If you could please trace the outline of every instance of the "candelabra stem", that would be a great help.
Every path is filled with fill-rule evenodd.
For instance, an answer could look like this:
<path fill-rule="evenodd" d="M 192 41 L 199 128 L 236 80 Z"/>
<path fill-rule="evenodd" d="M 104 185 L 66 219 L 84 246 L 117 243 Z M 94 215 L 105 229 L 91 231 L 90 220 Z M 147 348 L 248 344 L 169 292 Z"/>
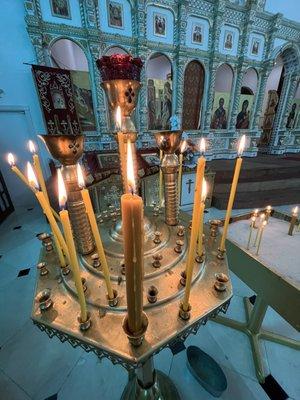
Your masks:
<path fill-rule="evenodd" d="M 164 179 L 164 186 L 165 208 L 165 221 L 167 225 L 177 225 L 178 223 L 179 206 L 178 205 L 178 192 L 177 185 L 178 177 L 177 179 L 178 171 L 178 157 L 174 154 L 165 154 L 162 161 L 161 168 L 163 173 Z"/>
<path fill-rule="evenodd" d="M 153 357 L 150 357 L 142 366 L 137 369 L 129 381 L 121 397 L 121 400 L 155 400 L 159 399 L 170 400 L 180 400 L 179 394 L 174 384 L 169 377 L 160 371 L 154 369 Z"/>

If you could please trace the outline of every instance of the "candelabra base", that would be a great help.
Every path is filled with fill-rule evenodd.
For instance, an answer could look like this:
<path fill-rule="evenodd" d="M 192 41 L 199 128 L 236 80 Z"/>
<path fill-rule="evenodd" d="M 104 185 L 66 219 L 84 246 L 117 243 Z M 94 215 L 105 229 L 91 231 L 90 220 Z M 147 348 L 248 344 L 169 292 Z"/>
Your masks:
<path fill-rule="evenodd" d="M 138 378 L 136 376 L 129 381 L 121 396 L 121 400 L 158 400 L 156 399 L 165 400 L 180 400 L 181 398 L 176 387 L 170 378 L 161 371 L 155 370 L 154 372 L 155 376 L 153 384 L 149 387 L 145 388 L 139 384 Z"/>

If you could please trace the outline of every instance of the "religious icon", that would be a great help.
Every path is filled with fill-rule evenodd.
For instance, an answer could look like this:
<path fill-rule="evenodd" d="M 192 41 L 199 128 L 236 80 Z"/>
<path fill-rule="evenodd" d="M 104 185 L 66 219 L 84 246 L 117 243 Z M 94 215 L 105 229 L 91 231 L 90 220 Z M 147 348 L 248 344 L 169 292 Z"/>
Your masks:
<path fill-rule="evenodd" d="M 62 18 L 71 19 L 71 16 L 69 2 L 68 0 L 50 0 L 51 10 L 53 16 Z"/>
<path fill-rule="evenodd" d="M 171 87 L 170 82 L 166 81 L 164 85 L 163 96 L 163 103 L 162 122 L 162 128 L 165 129 L 170 129 L 170 120 L 172 113 L 172 91 Z"/>
<path fill-rule="evenodd" d="M 236 127 L 238 129 L 248 129 L 249 127 L 250 118 L 249 101 L 248 99 L 244 99 L 242 103 L 242 108 L 238 115 L 237 114 Z"/>
<path fill-rule="evenodd" d="M 263 132 L 260 141 L 260 145 L 268 145 L 270 142 L 272 132 L 273 124 L 275 118 L 276 112 L 276 107 L 278 103 L 279 98 L 276 90 L 269 90 L 268 95 L 268 101 L 266 109 L 264 114 L 263 127 Z"/>
<path fill-rule="evenodd" d="M 293 103 L 292 108 L 288 116 L 287 121 L 286 128 L 293 129 L 295 125 L 296 116 L 296 112 L 297 104 L 295 103 Z"/>
<path fill-rule="evenodd" d="M 109 1 L 108 4 L 108 23 L 110 27 L 124 28 L 123 27 L 123 8 L 122 4 L 117 2 Z"/>
<path fill-rule="evenodd" d="M 203 43 L 203 38 L 202 25 L 195 24 L 194 26 L 193 24 L 192 37 L 192 43 L 201 44 Z"/>
<path fill-rule="evenodd" d="M 155 129 L 156 115 L 156 91 L 153 79 L 148 79 L 147 91 L 148 93 L 148 129 L 151 130 Z"/>
<path fill-rule="evenodd" d="M 211 126 L 212 129 L 226 129 L 227 127 L 227 120 L 226 111 L 224 107 L 224 105 L 225 101 L 223 97 L 220 97 L 219 100 L 219 106 L 215 111 L 212 119 Z"/>
<path fill-rule="evenodd" d="M 225 31 L 225 35 L 224 46 L 225 49 L 230 50 L 233 48 L 233 32 Z"/>
<path fill-rule="evenodd" d="M 166 18 L 164 15 L 160 14 L 154 14 L 154 34 L 158 36 L 162 36 L 165 37 L 166 35 Z"/>
<path fill-rule="evenodd" d="M 254 39 L 253 40 L 252 45 L 252 49 L 251 51 L 252 55 L 258 55 L 259 51 L 259 44 L 260 44 L 258 40 Z"/>
<path fill-rule="evenodd" d="M 53 104 L 54 109 L 65 109 L 66 107 L 63 92 L 59 89 L 50 89 L 51 94 L 52 98 Z"/>
<path fill-rule="evenodd" d="M 152 79 L 148 79 L 147 91 L 148 111 L 148 130 L 166 129 L 170 129 L 171 125 L 170 119 L 172 115 L 172 81 L 170 76 L 167 80 Z"/>

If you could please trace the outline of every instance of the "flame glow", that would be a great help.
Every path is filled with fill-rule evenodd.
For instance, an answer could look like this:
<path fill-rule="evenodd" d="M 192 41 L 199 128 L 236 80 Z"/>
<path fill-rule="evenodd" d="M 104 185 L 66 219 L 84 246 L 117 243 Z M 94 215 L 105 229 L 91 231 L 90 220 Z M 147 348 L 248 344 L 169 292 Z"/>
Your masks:
<path fill-rule="evenodd" d="M 267 207 L 267 211 L 271 211 L 271 206 L 269 204 Z"/>
<path fill-rule="evenodd" d="M 15 159 L 13 154 L 11 153 L 9 153 L 7 157 L 7 160 L 10 166 L 14 166 L 15 164 Z"/>
<path fill-rule="evenodd" d="M 61 209 L 64 209 L 67 199 L 67 194 L 64 182 L 61 171 L 60 167 L 58 170 L 57 168 L 57 175 L 58 189 L 59 205 Z"/>
<path fill-rule="evenodd" d="M 253 223 L 256 221 L 256 217 L 254 216 L 253 217 L 252 215 L 251 220 Z"/>
<path fill-rule="evenodd" d="M 180 147 L 180 152 L 181 154 L 184 153 L 184 152 L 186 148 L 186 140 L 183 140 Z"/>
<path fill-rule="evenodd" d="M 244 135 L 243 135 L 240 140 L 239 142 L 238 151 L 238 156 L 240 157 L 242 154 L 244 150 L 246 140 L 246 136 Z"/>
<path fill-rule="evenodd" d="M 203 179 L 202 189 L 201 200 L 202 202 L 206 202 L 205 201 L 207 194 L 207 183 L 205 179 Z"/>
<path fill-rule="evenodd" d="M 116 121 L 116 127 L 118 131 L 121 131 L 122 123 L 122 119 L 121 108 L 119 105 L 116 110 L 116 117 L 115 115 Z"/>
<path fill-rule="evenodd" d="M 77 176 L 78 184 L 80 188 L 84 188 L 85 187 L 85 183 L 82 169 L 79 163 L 77 163 Z"/>
<path fill-rule="evenodd" d="M 201 154 L 204 154 L 206 150 L 206 148 L 205 139 L 203 138 L 201 138 L 200 143 L 200 150 Z"/>
<path fill-rule="evenodd" d="M 263 221 L 263 226 L 264 228 L 267 224 L 267 221 L 265 221 L 267 220 Z"/>
<path fill-rule="evenodd" d="M 134 193 L 135 189 L 135 182 L 134 173 L 133 162 L 132 149 L 131 142 L 128 138 L 127 143 L 127 179 L 128 185 L 132 190 Z"/>
<path fill-rule="evenodd" d="M 297 215 L 298 213 L 298 206 L 297 206 L 293 209 L 293 213 Z"/>
<path fill-rule="evenodd" d="M 34 189 L 39 189 L 39 187 L 37 179 L 32 166 L 30 162 L 27 162 L 27 175 L 28 181 L 31 187 L 36 188 Z"/>
<path fill-rule="evenodd" d="M 29 140 L 28 143 L 28 147 L 30 152 L 32 153 L 36 153 L 36 149 L 33 141 L 31 140 Z"/>

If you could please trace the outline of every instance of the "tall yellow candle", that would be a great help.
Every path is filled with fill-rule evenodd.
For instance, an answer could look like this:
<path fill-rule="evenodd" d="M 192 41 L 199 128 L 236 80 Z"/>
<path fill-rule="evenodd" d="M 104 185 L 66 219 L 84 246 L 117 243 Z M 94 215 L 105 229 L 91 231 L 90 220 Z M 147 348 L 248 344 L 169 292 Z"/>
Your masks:
<path fill-rule="evenodd" d="M 182 182 L 182 178 L 183 160 L 183 154 L 185 150 L 186 145 L 186 141 L 184 140 L 181 145 L 180 148 L 179 163 L 178 180 L 178 196 L 179 206 L 181 202 Z"/>
<path fill-rule="evenodd" d="M 200 207 L 200 217 L 199 228 L 198 241 L 198 245 L 197 252 L 199 257 L 202 257 L 203 253 L 203 237 L 204 219 L 205 201 L 207 193 L 207 184 L 205 179 L 204 178 L 202 189 L 202 195 Z"/>
<path fill-rule="evenodd" d="M 122 119 L 121 110 L 120 106 L 118 106 L 116 112 L 116 125 L 118 132 L 117 131 L 118 144 L 120 159 L 121 173 L 124 186 L 126 193 L 128 189 L 127 181 L 126 166 L 126 156 L 125 152 L 124 135 L 122 131 Z"/>
<path fill-rule="evenodd" d="M 32 154 L 33 161 L 33 165 L 37 178 L 38 182 L 43 193 L 45 197 L 49 204 L 50 204 L 45 182 L 41 166 L 39 157 L 36 151 L 34 143 L 30 140 L 28 144 L 29 149 Z"/>
<path fill-rule="evenodd" d="M 85 322 L 87 319 L 87 310 L 85 297 L 80 274 L 80 270 L 72 232 L 68 211 L 63 209 L 59 214 L 63 228 L 64 233 L 69 251 L 70 257 L 70 266 L 72 271 L 81 311 L 80 314 L 81 322 Z M 58 169 L 58 180 L 59 200 L 60 206 L 63 208 L 65 205 L 67 198 L 65 187 L 60 169 Z"/>
<path fill-rule="evenodd" d="M 84 186 L 85 186 L 83 174 L 81 168 L 79 164 L 77 164 L 77 174 L 79 187 L 81 187 L 81 193 L 82 197 L 85 207 L 86 211 L 91 227 L 99 257 L 101 263 L 106 285 L 109 299 L 114 299 L 114 295 L 110 280 L 110 276 L 106 258 L 101 238 L 93 208 L 90 197 L 89 192 Z"/>
<path fill-rule="evenodd" d="M 225 220 L 223 230 L 221 241 L 219 249 L 221 252 L 225 251 L 225 241 L 227 236 L 229 223 L 236 192 L 239 177 L 242 164 L 242 158 L 241 156 L 243 152 L 245 143 L 245 136 L 244 134 L 240 140 L 238 152 L 238 157 L 236 161 L 236 164 L 232 183 L 227 208 Z"/>
<path fill-rule="evenodd" d="M 68 260 L 70 261 L 70 256 L 67 245 L 59 228 L 55 220 L 49 205 L 47 201 L 42 192 L 38 190 L 38 183 L 31 164 L 28 161 L 27 166 L 28 178 L 28 182 L 34 192 L 36 197 L 39 202 L 42 209 L 44 213 L 47 217 L 53 234 L 56 236 L 61 247 Z"/>
<path fill-rule="evenodd" d="M 201 216 L 200 207 L 201 209 L 201 201 L 203 181 L 205 169 L 205 158 L 201 156 L 198 160 L 195 186 L 194 197 L 194 203 L 192 219 L 192 223 L 189 248 L 186 265 L 186 283 L 184 297 L 182 304 L 183 311 L 188 311 L 189 305 L 189 299 L 191 287 L 193 269 L 195 258 L 197 242 L 197 239 L 199 231 L 199 227 Z"/>
<path fill-rule="evenodd" d="M 15 160 L 13 154 L 11 153 L 9 153 L 7 159 L 12 171 L 19 177 L 26 186 L 34 192 L 35 191 L 33 187 L 29 184 L 28 180 L 26 177 L 19 169 L 15 164 Z M 58 215 L 52 207 L 50 207 L 51 209 L 51 211 L 55 218 L 59 221 L 59 219 Z"/>
<path fill-rule="evenodd" d="M 159 179 L 159 206 L 162 207 L 163 197 L 163 175 L 161 165 L 162 160 L 163 156 L 163 152 L 164 151 L 160 150 L 160 162 Z"/>
<path fill-rule="evenodd" d="M 127 308 L 128 329 L 133 333 L 139 332 L 143 325 L 142 314 L 143 316 L 143 286 L 144 264 L 144 235 L 143 212 L 143 202 L 142 198 L 134 194 L 135 189 L 134 176 L 133 161 L 130 141 L 128 139 L 127 146 L 127 178 L 132 194 L 124 194 L 121 198 L 122 223 L 124 246 L 124 256 L 125 264 L 126 286 Z"/>

